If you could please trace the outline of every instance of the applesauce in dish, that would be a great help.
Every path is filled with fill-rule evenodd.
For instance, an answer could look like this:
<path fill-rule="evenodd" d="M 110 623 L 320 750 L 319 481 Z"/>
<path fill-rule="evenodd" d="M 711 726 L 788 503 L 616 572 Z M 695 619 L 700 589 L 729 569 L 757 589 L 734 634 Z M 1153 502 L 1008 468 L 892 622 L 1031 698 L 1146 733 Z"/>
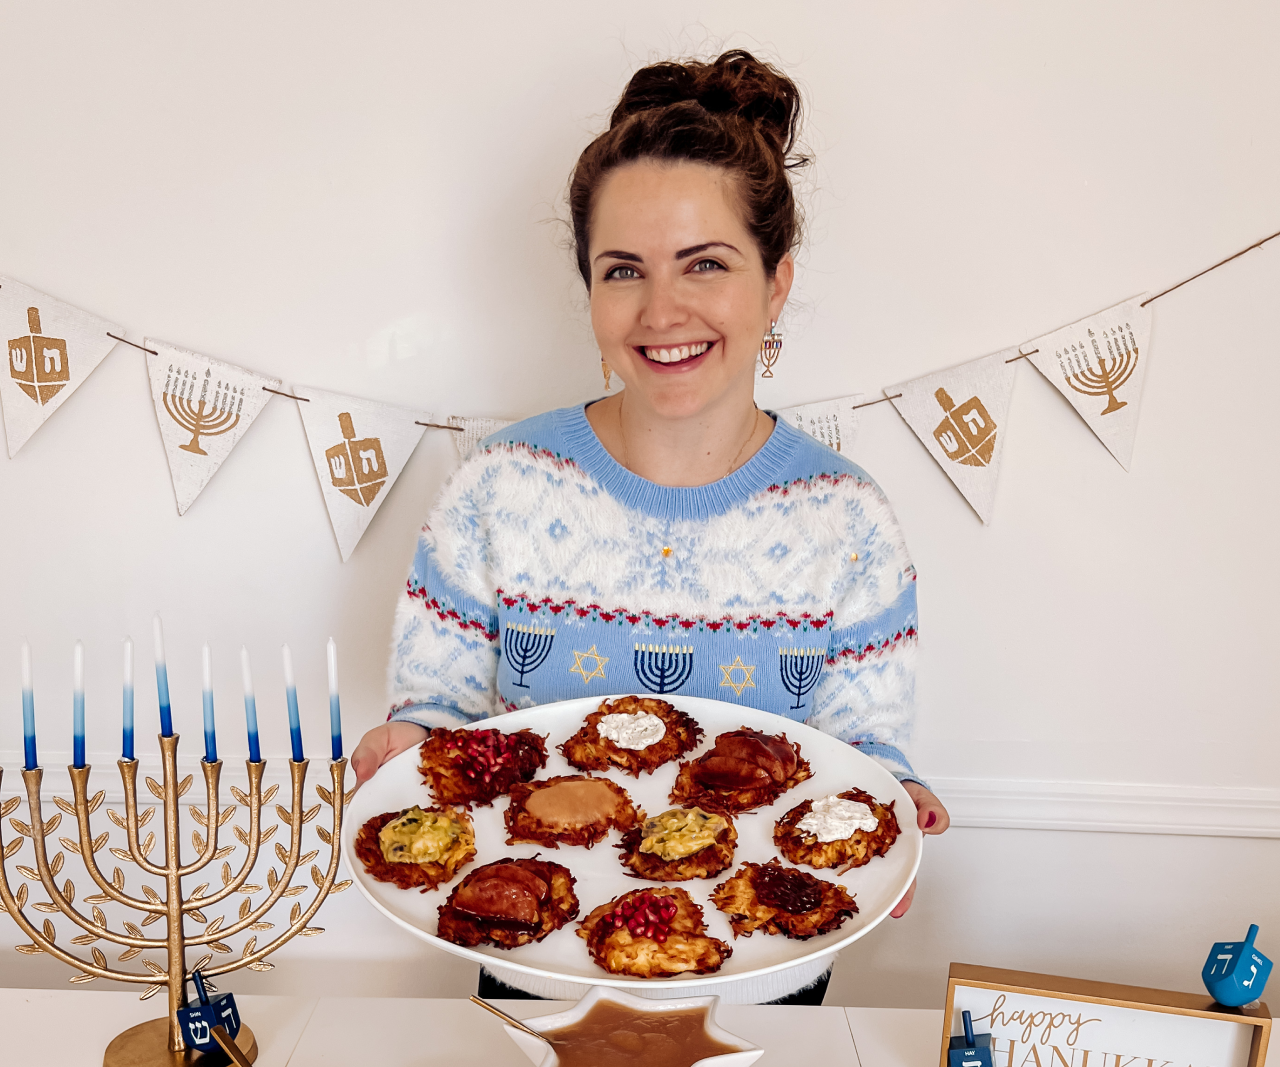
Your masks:
<path fill-rule="evenodd" d="M 554 1047 L 562 1067 L 689 1067 L 701 1059 L 739 1051 L 735 1047 L 716 1040 L 706 1032 L 707 1008 L 637 1011 L 607 1000 L 600 1000 L 579 1021 L 569 1026 L 544 1032 L 544 1036 Z"/>

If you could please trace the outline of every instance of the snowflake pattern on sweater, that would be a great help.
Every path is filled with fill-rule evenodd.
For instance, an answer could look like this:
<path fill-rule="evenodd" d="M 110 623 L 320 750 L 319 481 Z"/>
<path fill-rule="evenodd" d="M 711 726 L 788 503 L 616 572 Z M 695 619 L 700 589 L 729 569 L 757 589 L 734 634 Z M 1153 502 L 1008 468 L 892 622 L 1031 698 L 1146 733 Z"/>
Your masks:
<path fill-rule="evenodd" d="M 905 753 L 912 723 L 917 630 L 915 573 L 890 505 L 877 485 L 857 466 L 781 420 L 753 458 L 723 480 L 697 488 L 659 487 L 625 470 L 600 444 L 581 405 L 529 418 L 487 438 L 446 483 L 421 534 L 406 589 L 398 601 L 390 667 L 391 719 L 452 728 L 510 710 L 576 697 L 632 693 L 713 698 L 771 711 L 842 738 L 883 763 L 895 776 L 919 781 Z"/>

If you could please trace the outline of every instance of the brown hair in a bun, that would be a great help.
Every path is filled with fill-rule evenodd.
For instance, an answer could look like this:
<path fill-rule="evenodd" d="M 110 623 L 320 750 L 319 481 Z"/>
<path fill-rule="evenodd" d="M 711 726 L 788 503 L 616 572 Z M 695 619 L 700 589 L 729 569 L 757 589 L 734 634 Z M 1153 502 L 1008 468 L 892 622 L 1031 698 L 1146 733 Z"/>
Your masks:
<path fill-rule="evenodd" d="M 779 261 L 798 241 L 801 220 L 787 171 L 809 161 L 794 152 L 802 102 L 796 85 L 781 72 L 741 49 L 728 51 L 712 61 L 664 62 L 644 67 L 633 75 L 612 114 L 610 127 L 583 151 L 572 174 L 568 196 L 578 268 L 589 289 L 592 282 L 588 257 L 590 218 L 594 197 L 604 176 L 613 168 L 644 158 L 674 161 L 686 160 L 725 168 L 735 175 L 748 228 L 757 243 L 767 275 L 773 275 Z"/>

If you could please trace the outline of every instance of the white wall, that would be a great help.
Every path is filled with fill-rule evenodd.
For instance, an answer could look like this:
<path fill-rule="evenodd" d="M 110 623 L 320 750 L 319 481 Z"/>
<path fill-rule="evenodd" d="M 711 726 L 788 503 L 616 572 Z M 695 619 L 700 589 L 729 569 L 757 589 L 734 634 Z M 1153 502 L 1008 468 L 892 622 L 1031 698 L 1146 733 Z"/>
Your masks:
<path fill-rule="evenodd" d="M 145 333 L 301 383 L 440 411 L 515 417 L 598 394 L 599 378 L 581 293 L 556 219 L 568 170 L 638 63 L 743 44 L 779 61 L 802 82 L 810 105 L 809 233 L 777 378 L 758 393 L 772 407 L 865 391 L 1022 341 L 1146 289 L 1159 290 L 1280 227 L 1280 77 L 1272 53 L 1280 18 L 1273 4 L 739 3 L 425 5 L 420 3 L 6 4 L 0 16 L 6 58 L 0 119 L 0 271 Z M 1254 921 L 1279 929 L 1280 719 L 1276 714 L 1273 406 L 1280 384 L 1280 240 L 1160 300 L 1133 473 L 1125 474 L 1048 384 L 1022 364 L 995 523 L 984 529 L 888 404 L 867 409 L 855 454 L 894 500 L 919 569 L 924 660 L 916 760 L 966 825 L 930 845 L 916 909 L 843 958 L 832 1002 L 936 1005 L 952 958 L 1192 989 L 1207 943 Z M 288 753 L 275 649 L 293 644 L 312 752 L 324 750 L 323 641 L 332 633 L 341 646 L 349 743 L 384 716 L 383 675 L 391 612 L 422 516 L 453 461 L 450 443 L 431 430 L 349 563 L 340 565 L 293 404 L 275 399 L 185 518 L 177 518 L 140 352 L 121 346 L 13 460 L 0 458 L 0 746 L 11 793 L 20 751 L 16 646 L 24 634 L 34 643 L 42 763 L 58 768 L 70 750 L 70 645 L 87 641 L 90 759 L 107 773 L 117 753 L 119 642 L 164 613 L 179 730 L 198 735 L 198 645 L 214 645 L 223 757 L 243 755 L 234 653 L 245 642 L 256 658 L 266 756 Z M 292 989 L 334 978 L 357 992 L 461 992 L 471 971 L 425 946 L 406 943 L 351 892 L 326 906 L 327 935 L 282 949 L 276 973 L 238 979 L 235 988 Z M 61 966 L 4 952 L 0 983 L 63 983 Z M 142 676 L 138 721 L 154 728 L 153 692 Z"/>

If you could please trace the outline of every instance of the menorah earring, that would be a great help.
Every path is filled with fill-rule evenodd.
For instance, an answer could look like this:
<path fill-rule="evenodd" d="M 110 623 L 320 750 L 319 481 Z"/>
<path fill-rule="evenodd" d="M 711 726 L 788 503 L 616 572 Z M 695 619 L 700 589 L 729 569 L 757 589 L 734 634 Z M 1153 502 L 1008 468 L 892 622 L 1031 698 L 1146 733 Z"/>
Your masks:
<path fill-rule="evenodd" d="M 602 358 L 601 363 L 601 367 L 604 379 L 605 387 L 605 391 L 608 392 L 611 390 L 611 382 L 612 370 L 606 361 Z"/>
<path fill-rule="evenodd" d="M 776 321 L 771 321 L 770 332 L 764 337 L 760 351 L 760 357 L 763 367 L 761 378 L 774 378 L 772 367 L 779 357 L 783 344 L 783 334 L 776 329 Z"/>

